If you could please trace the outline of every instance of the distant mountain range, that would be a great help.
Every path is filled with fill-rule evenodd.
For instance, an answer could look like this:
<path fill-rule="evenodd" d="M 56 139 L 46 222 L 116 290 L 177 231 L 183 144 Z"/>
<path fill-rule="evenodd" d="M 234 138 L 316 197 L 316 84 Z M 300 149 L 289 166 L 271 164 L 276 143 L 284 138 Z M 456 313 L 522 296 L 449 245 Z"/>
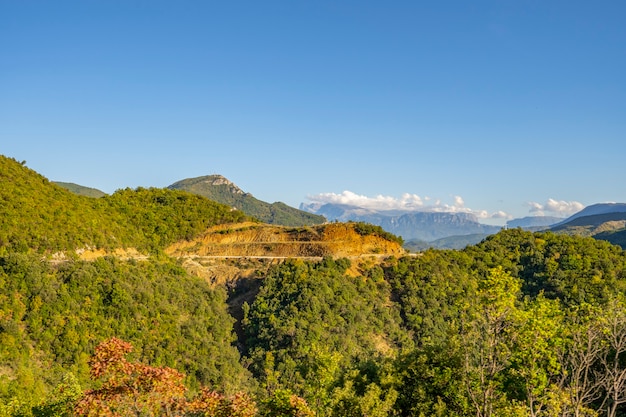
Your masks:
<path fill-rule="evenodd" d="M 484 234 L 497 233 L 502 227 L 486 225 L 479 223 L 475 215 L 467 213 L 428 212 L 402 211 L 379 211 L 350 205 L 330 204 L 320 205 L 309 205 L 301 204 L 300 209 L 324 216 L 331 221 L 359 221 L 378 225 L 389 232 L 401 236 L 406 240 L 412 240 L 431 241 L 455 235 Z"/>
<path fill-rule="evenodd" d="M 468 245 L 478 243 L 486 237 L 499 231 L 502 227 L 481 224 L 476 216 L 468 213 L 381 211 L 354 206 L 328 203 L 330 204 L 300 204 L 300 209 L 323 215 L 330 220 L 345 221 L 361 221 L 378 225 L 387 231 L 403 237 L 406 242 L 405 246 L 412 250 L 422 250 L 428 248 L 460 249 Z M 626 240 L 626 203 L 603 203 L 589 206 L 568 218 L 541 216 L 533 216 L 510 220 L 506 223 L 507 228 L 521 228 L 533 231 L 549 230 L 558 233 L 564 233 L 588 236 L 609 241 L 623 247 Z"/>
<path fill-rule="evenodd" d="M 544 216 L 529 216 L 524 218 L 514 219 L 506 222 L 508 228 L 515 228 L 519 227 L 525 229 L 534 230 L 532 229 L 541 230 L 546 229 L 564 220 L 565 219 L 560 217 Z"/>
<path fill-rule="evenodd" d="M 557 224 L 553 225 L 553 230 L 563 229 L 568 224 L 572 225 L 574 221 L 583 217 L 590 217 L 608 215 L 607 219 L 612 216 L 619 218 L 626 214 L 626 203 L 600 203 L 585 207 L 585 208 Z M 589 220 L 588 218 L 587 220 L 578 221 L 578 224 L 583 224 Z M 595 218 L 596 223 L 600 217 Z"/>

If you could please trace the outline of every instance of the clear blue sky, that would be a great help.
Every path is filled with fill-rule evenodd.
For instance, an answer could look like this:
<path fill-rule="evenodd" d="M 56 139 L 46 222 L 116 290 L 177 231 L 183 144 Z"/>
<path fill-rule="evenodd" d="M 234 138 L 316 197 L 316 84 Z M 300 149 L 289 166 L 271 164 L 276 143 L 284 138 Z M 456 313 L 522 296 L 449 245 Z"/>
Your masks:
<path fill-rule="evenodd" d="M 20 160 L 51 180 L 73 182 L 111 192 L 119 188 L 143 186 L 164 187 L 180 179 L 220 173 L 265 202 L 281 201 L 297 207 L 301 202 L 360 199 L 399 204 L 406 192 L 425 209 L 445 207 L 488 214 L 503 212 L 515 218 L 538 213 L 566 215 L 585 205 L 607 201 L 626 202 L 626 1 L 531 0 L 455 1 L 316 1 L 0 0 L 0 153 Z"/>

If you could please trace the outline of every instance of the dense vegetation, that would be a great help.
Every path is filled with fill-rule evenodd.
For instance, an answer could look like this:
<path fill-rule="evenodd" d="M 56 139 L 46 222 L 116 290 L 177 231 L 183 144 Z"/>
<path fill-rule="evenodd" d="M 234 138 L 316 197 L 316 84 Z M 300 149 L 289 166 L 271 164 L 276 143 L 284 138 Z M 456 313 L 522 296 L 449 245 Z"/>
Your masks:
<path fill-rule="evenodd" d="M 355 265 L 350 260 L 326 258 L 319 263 L 294 259 L 273 266 L 249 287 L 255 290 L 242 297 L 237 288 L 213 287 L 186 272 L 177 260 L 166 257 L 161 250 L 166 243 L 192 236 L 207 225 L 236 219 L 238 215 L 201 197 L 170 190 L 151 189 L 125 190 L 97 200 L 74 196 L 13 161 L 3 166 L 0 269 L 0 416 L 277 416 L 625 416 L 626 408 L 626 252 L 608 242 L 572 236 L 507 229 L 463 250 L 428 250 L 419 255 Z M 115 248 L 115 244 L 138 246 L 155 255 L 146 260 L 121 260 L 111 256 L 87 262 L 74 258 L 51 263 L 44 253 L 92 245 Z"/>
<path fill-rule="evenodd" d="M 245 385 L 246 372 L 239 363 L 239 355 L 233 346 L 232 319 L 226 309 L 226 294 L 224 290 L 210 289 L 206 283 L 188 276 L 183 269 L 169 261 L 134 262 L 102 257 L 92 262 L 72 261 L 54 267 L 32 255 L 12 254 L 0 258 L 0 337 L 2 349 L 0 356 L 4 372 L 0 378 L 1 394 L 5 399 L 18 391 L 26 398 L 42 398 L 48 388 L 69 371 L 82 384 L 89 380 L 88 360 L 98 342 L 114 336 L 132 342 L 137 350 L 137 359 L 174 367 L 187 374 L 189 383 L 194 387 L 204 384 L 217 385 L 228 391 Z"/>
<path fill-rule="evenodd" d="M 595 235 L 593 237 L 600 240 L 605 240 L 615 245 L 617 245 L 623 248 L 626 248 L 626 229 L 618 229 L 620 230 L 602 232 Z"/>
<path fill-rule="evenodd" d="M 168 245 L 178 240 L 191 238 L 205 231 L 207 227 L 218 224 L 241 221 L 247 218 L 244 214 L 229 207 L 188 192 L 154 188 L 133 190 L 129 189 L 119 190 L 111 195 L 96 199 L 76 195 L 57 185 L 12 159 L 0 156 L 0 239 L 0 254 L 11 252 L 35 252 L 43 254 L 86 248 L 101 248 L 106 249 L 134 247 L 142 251 L 158 252 Z"/>
<path fill-rule="evenodd" d="M 404 240 L 400 237 L 386 231 L 380 226 L 374 225 L 368 223 L 362 222 L 354 222 L 355 230 L 358 233 L 365 236 L 370 235 L 375 235 L 397 243 L 402 246 L 404 244 Z"/>

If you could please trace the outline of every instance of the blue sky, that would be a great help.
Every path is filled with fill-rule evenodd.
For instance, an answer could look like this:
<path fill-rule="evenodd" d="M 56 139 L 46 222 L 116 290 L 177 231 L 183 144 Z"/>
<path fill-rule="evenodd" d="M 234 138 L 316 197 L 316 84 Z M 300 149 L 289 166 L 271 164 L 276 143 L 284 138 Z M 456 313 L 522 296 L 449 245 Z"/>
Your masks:
<path fill-rule="evenodd" d="M 219 173 L 265 202 L 281 201 L 296 207 L 302 202 L 357 201 L 364 205 L 475 212 L 486 222 L 537 214 L 566 216 L 586 205 L 607 201 L 626 202 L 624 158 L 626 147 L 626 1 L 495 0 L 491 1 L 302 1 L 0 0 L 0 153 L 20 160 L 51 180 L 74 182 L 110 193 L 119 188 L 143 186 L 163 187 L 185 178 Z"/>

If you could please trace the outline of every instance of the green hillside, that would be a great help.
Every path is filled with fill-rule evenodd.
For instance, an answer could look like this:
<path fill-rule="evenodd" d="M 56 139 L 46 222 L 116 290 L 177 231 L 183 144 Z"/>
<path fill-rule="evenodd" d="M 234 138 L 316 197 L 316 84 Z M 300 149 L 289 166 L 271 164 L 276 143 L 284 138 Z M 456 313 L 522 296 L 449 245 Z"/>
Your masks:
<path fill-rule="evenodd" d="M 97 198 L 102 197 L 107 194 L 97 189 L 83 186 L 77 184 L 57 181 L 54 181 L 54 183 L 70 191 L 75 194 L 90 197 Z"/>
<path fill-rule="evenodd" d="M 289 206 L 281 202 L 276 202 L 271 204 L 257 199 L 249 193 L 245 193 L 234 184 L 220 175 L 212 175 L 182 180 L 172 184 L 167 188 L 187 191 L 227 205 L 242 211 L 248 215 L 270 224 L 289 226 L 304 226 L 324 223 L 326 219 L 322 216 L 302 211 Z"/>
<path fill-rule="evenodd" d="M 626 250 L 626 228 L 621 229 L 608 231 L 597 233 L 593 237 L 600 240 L 605 240 L 615 245 L 617 245 Z"/>
<path fill-rule="evenodd" d="M 96 199 L 77 195 L 57 185 L 13 159 L 0 156 L 0 200 L 4 202 L 0 207 L 0 254 L 13 251 L 47 253 L 85 248 L 101 248 L 108 249 L 132 247 L 142 251 L 157 252 L 175 241 L 195 236 L 203 232 L 210 226 L 223 223 L 242 221 L 247 218 L 243 213 L 197 195 L 177 190 L 153 189 L 120 190 L 111 195 Z"/>
<path fill-rule="evenodd" d="M 570 221 L 554 227 L 551 230 L 558 233 L 562 233 L 571 235 L 590 236 L 601 240 L 605 240 L 622 247 L 626 249 L 626 239 L 624 238 L 626 227 L 626 212 L 610 212 L 600 214 L 577 217 Z"/>

